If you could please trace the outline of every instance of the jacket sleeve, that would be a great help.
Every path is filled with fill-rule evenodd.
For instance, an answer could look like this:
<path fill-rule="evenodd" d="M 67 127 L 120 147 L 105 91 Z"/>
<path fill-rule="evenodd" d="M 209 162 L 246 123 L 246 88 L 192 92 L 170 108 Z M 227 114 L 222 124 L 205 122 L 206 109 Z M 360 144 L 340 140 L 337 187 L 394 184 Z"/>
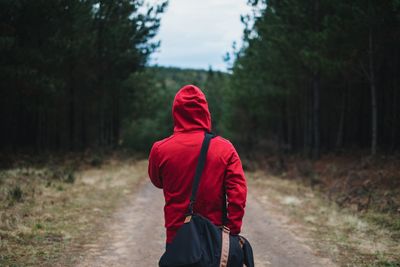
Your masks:
<path fill-rule="evenodd" d="M 234 148 L 233 149 L 227 167 L 226 171 L 225 180 L 225 187 L 228 205 L 227 206 L 228 219 L 227 226 L 229 227 L 232 234 L 239 234 L 241 230 L 242 221 L 244 214 L 244 209 L 246 204 L 247 190 L 246 180 L 242 166 L 239 156 Z"/>
<path fill-rule="evenodd" d="M 159 156 L 158 148 L 157 143 L 154 143 L 150 152 L 149 158 L 148 169 L 148 173 L 151 181 L 155 186 L 159 188 L 163 188 L 162 179 L 160 175 Z"/>

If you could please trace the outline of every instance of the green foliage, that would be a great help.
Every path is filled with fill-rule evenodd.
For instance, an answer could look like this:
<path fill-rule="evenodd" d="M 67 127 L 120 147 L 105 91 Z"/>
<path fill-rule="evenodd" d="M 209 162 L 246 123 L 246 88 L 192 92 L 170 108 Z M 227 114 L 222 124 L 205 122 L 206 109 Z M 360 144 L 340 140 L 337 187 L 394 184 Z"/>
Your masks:
<path fill-rule="evenodd" d="M 263 151 L 278 152 L 298 151 L 307 153 L 312 150 L 318 152 L 320 144 L 323 150 L 328 151 L 343 147 L 353 147 L 365 148 L 371 144 L 371 120 L 373 109 L 371 98 L 378 98 L 378 140 L 382 148 L 391 149 L 399 149 L 400 119 L 399 98 L 399 76 L 394 74 L 399 72 L 400 46 L 400 9 L 397 1 L 340 1 L 320 0 L 316 1 L 304 0 L 267 0 L 262 1 L 247 1 L 256 11 L 253 16 L 244 16 L 241 21 L 245 24 L 244 45 L 229 57 L 234 58 L 228 96 L 229 116 L 225 119 L 230 131 L 234 134 L 234 141 L 250 151 L 257 148 Z M 377 88 L 377 94 L 370 93 L 372 84 Z"/>
<path fill-rule="evenodd" d="M 390 230 L 394 232 L 398 233 L 398 237 L 400 237 L 400 217 L 396 215 L 396 211 L 390 211 L 392 212 L 382 213 L 375 213 L 371 212 L 367 214 L 366 213 L 366 218 L 372 222 L 382 227 Z"/>
<path fill-rule="evenodd" d="M 62 167 L 56 166 L 52 166 L 48 168 L 48 177 L 46 178 L 49 178 L 53 180 L 60 181 L 67 183 L 74 183 L 76 179 L 75 174 L 75 170 L 72 166 Z"/>
<path fill-rule="evenodd" d="M 124 85 L 130 104 L 127 106 L 132 117 L 124 119 L 122 135 L 122 146 L 139 151 L 148 151 L 153 143 L 172 134 L 173 130 L 172 107 L 173 100 L 176 93 L 182 86 L 189 84 L 194 84 L 204 91 L 208 100 L 210 111 L 212 116 L 213 130 L 220 133 L 223 131 L 222 118 L 224 106 L 224 92 L 228 78 L 227 74 L 219 72 L 199 70 L 159 67 L 148 67 L 145 71 L 131 75 Z"/>
<path fill-rule="evenodd" d="M 101 155 L 98 153 L 94 154 L 90 161 L 90 165 L 94 167 L 100 167 L 102 165 L 104 160 L 103 159 L 103 155 Z"/>
<path fill-rule="evenodd" d="M 22 201 L 23 197 L 23 192 L 21 188 L 17 185 L 11 188 L 10 188 L 8 193 L 10 201 L 14 202 L 14 201 L 18 202 Z"/>
<path fill-rule="evenodd" d="M 129 125 L 127 129 L 125 129 L 126 132 L 124 136 L 124 146 L 140 151 L 147 151 L 155 141 L 167 137 L 169 132 L 165 129 L 171 127 L 165 127 L 165 123 L 161 123 L 158 117 L 154 119 L 148 118 L 144 118 L 133 122 Z"/>
<path fill-rule="evenodd" d="M 28 148 L 42 151 L 47 149 L 56 150 L 74 150 L 100 146 L 117 146 L 120 136 L 121 121 L 130 114 L 123 113 L 122 100 L 124 99 L 123 84 L 128 77 L 144 67 L 150 54 L 158 47 L 159 42 L 153 40 L 160 26 L 160 16 L 167 6 L 167 1 L 161 1 L 155 6 L 144 7 L 144 1 L 119 0 L 115 1 L 103 0 L 27 1 L 29 0 L 15 1 L 5 0 L 0 2 L 0 104 L 2 108 L 0 112 L 0 122 L 3 128 L 0 134 L 0 149 Z"/>
<path fill-rule="evenodd" d="M 121 146 L 143 151 L 148 149 L 155 140 L 168 136 L 172 131 L 171 107 L 174 95 L 184 84 L 195 84 L 204 90 L 208 99 L 213 121 L 213 130 L 231 139 L 239 148 L 254 152 L 301 152 L 307 155 L 318 155 L 320 150 L 327 151 L 370 147 L 371 143 L 373 117 L 377 113 L 377 141 L 381 148 L 391 152 L 400 148 L 400 75 L 400 5 L 398 0 L 383 1 L 279 0 L 251 0 L 247 1 L 255 10 L 252 16 L 242 16 L 244 45 L 226 57 L 233 59 L 232 75 L 213 71 L 155 67 L 145 68 L 149 56 L 160 44 L 155 38 L 160 24 L 160 16 L 168 6 L 166 0 L 145 10 L 144 1 L 110 0 L 17 1 L 3 0 L 0 4 L 0 119 L 0 149 L 46 151 L 84 150 L 88 148 L 117 148 Z M 371 103 L 376 100 L 377 106 Z"/>
<path fill-rule="evenodd" d="M 35 229 L 43 229 L 43 225 L 42 224 L 38 222 L 38 224 L 37 222 L 34 226 Z"/>
<path fill-rule="evenodd" d="M 68 183 L 72 183 L 70 184 L 74 183 L 76 178 L 74 172 L 70 171 L 66 176 L 65 182 Z"/>

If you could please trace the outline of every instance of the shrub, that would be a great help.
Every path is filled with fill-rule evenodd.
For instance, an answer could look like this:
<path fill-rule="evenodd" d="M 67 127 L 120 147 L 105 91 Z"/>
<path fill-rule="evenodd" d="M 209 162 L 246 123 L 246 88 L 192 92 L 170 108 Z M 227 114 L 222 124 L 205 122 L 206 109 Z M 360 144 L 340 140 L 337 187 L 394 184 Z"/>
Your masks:
<path fill-rule="evenodd" d="M 21 188 L 17 185 L 8 190 L 10 191 L 8 193 L 8 194 L 11 201 L 15 201 L 19 202 L 22 201 L 23 197 L 23 192 Z"/>
<path fill-rule="evenodd" d="M 100 167 L 103 163 L 103 159 L 102 155 L 98 154 L 95 154 L 90 161 L 90 165 L 94 167 Z"/>

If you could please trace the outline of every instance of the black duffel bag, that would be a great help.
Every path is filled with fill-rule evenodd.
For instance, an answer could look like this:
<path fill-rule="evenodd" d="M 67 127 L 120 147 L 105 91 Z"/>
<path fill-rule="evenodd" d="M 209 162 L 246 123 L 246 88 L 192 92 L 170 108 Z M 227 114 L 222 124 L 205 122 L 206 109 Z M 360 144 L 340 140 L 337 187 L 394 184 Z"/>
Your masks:
<path fill-rule="evenodd" d="M 193 212 L 193 207 L 202 172 L 204 168 L 207 152 L 210 141 L 214 136 L 212 133 L 206 133 L 201 149 L 192 187 L 192 193 L 188 210 L 184 223 L 179 229 L 171 244 L 168 245 L 159 262 L 159 267 L 253 267 L 254 263 L 252 249 L 249 243 L 244 237 L 237 235 L 230 235 L 229 230 L 226 226 L 218 227 L 206 218 Z M 224 226 L 227 220 L 226 211 L 226 200 L 224 200 L 223 220 Z"/>

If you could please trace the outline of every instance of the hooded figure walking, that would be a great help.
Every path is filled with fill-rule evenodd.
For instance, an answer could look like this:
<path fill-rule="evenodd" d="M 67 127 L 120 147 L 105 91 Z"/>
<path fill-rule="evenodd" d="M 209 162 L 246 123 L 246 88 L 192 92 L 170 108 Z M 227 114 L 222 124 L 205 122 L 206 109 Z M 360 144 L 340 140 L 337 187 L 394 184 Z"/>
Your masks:
<path fill-rule="evenodd" d="M 165 200 L 164 212 L 166 232 L 166 246 L 172 242 L 179 228 L 183 225 L 190 199 L 194 174 L 199 157 L 199 153 L 205 133 L 211 131 L 211 118 L 206 97 L 198 87 L 191 85 L 186 85 L 178 91 L 173 102 L 172 112 L 174 121 L 174 131 L 172 135 L 153 144 L 149 158 L 148 173 L 153 184 L 157 187 L 163 189 Z M 205 217 L 218 226 L 222 226 L 224 198 L 224 192 L 226 196 L 227 218 L 225 225 L 230 229 L 230 234 L 235 235 L 240 233 L 245 209 L 247 190 L 246 181 L 241 162 L 237 152 L 231 142 L 217 135 L 210 143 L 206 160 L 206 162 L 198 189 L 196 201 L 193 208 L 195 212 Z"/>

